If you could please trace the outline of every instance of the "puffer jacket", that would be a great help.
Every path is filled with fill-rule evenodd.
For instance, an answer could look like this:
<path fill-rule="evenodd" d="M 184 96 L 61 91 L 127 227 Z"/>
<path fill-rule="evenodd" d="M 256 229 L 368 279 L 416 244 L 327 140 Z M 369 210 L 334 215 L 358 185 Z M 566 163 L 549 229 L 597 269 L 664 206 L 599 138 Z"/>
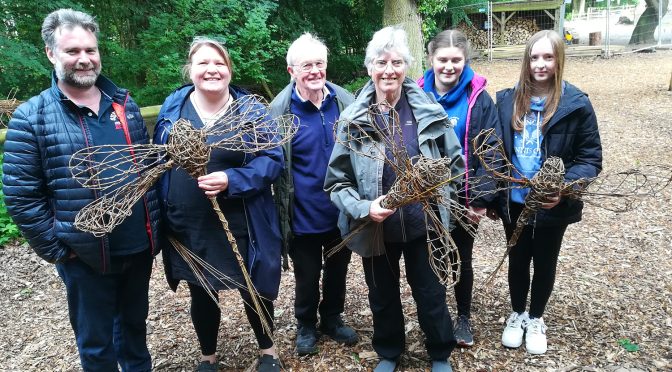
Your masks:
<path fill-rule="evenodd" d="M 279 179 L 274 185 L 274 198 L 279 211 L 281 233 L 283 241 L 283 256 L 288 252 L 290 242 L 293 237 L 292 228 L 292 216 L 294 208 L 294 183 L 292 177 L 292 145 L 290 140 L 283 145 L 283 150 L 285 165 Z M 290 113 L 291 97 L 296 83 L 292 82 L 285 87 L 275 98 L 270 105 L 270 113 L 273 118 Z M 326 85 L 335 93 L 335 99 L 340 113 L 355 100 L 353 95 L 338 85 L 326 81 Z M 285 269 L 289 269 L 286 258 L 284 262 Z"/>
<path fill-rule="evenodd" d="M 365 221 L 370 221 L 369 213 L 371 202 L 382 194 L 382 175 L 384 163 L 384 153 L 377 154 L 378 149 L 384 150 L 382 145 L 375 146 L 371 143 L 362 143 L 352 144 L 358 147 L 356 153 L 337 141 L 331 156 L 325 180 L 325 190 L 330 193 L 331 199 L 340 210 L 338 225 L 341 233 L 344 237 Z M 406 78 L 402 86 L 414 116 L 418 124 L 418 142 L 421 155 L 430 158 L 446 157 L 451 159 L 451 175 L 464 173 L 464 163 L 458 139 L 449 124 L 444 110 L 434 99 L 428 95 L 410 78 Z M 350 239 L 347 245 L 353 251 L 363 257 L 379 256 L 385 253 L 384 238 L 380 232 L 383 223 L 373 223 L 366 226 Z M 367 113 L 370 104 L 375 96 L 375 86 L 371 80 L 362 89 L 354 103 L 342 113 L 341 118 L 358 124 L 364 128 L 369 128 L 373 125 L 368 122 Z M 447 229 L 452 229 L 450 211 L 444 206 L 439 206 L 439 214 L 442 222 Z M 342 142 L 346 137 L 344 124 L 340 124 L 336 134 Z M 445 188 L 444 192 L 453 197 L 456 191 L 455 184 L 451 182 Z"/>
<path fill-rule="evenodd" d="M 596 177 L 602 170 L 602 150 L 596 115 L 587 95 L 576 87 L 566 82 L 558 107 L 552 118 L 543 128 L 544 135 L 541 143 L 542 162 L 553 156 L 562 158 L 566 172 L 564 177 L 566 181 L 571 181 L 581 178 L 589 178 Z M 543 209 L 538 212 L 534 220 L 536 226 L 548 226 L 569 224 L 580 221 L 582 216 L 583 202 L 579 200 L 567 198 L 562 198 L 561 202 L 552 209 Z M 515 88 L 510 88 L 498 92 L 496 96 L 499 120 L 501 126 L 500 131 L 508 160 L 512 159 L 513 151 L 513 138 L 514 132 L 511 124 L 512 120 Z M 498 213 L 505 223 L 512 223 L 509 211 L 510 197 L 510 191 L 507 189 L 499 193 L 497 207 Z"/>
<path fill-rule="evenodd" d="M 77 151 L 95 143 L 89 129 L 74 103 L 65 96 L 58 87 L 55 75 L 52 75 L 52 86 L 18 107 L 9 123 L 4 149 L 3 180 L 6 205 L 9 213 L 34 251 L 46 261 L 54 263 L 66 260 L 72 251 L 84 262 L 99 272 L 106 273 L 109 269 L 110 253 L 108 236 L 98 238 L 74 228 L 75 217 L 82 208 L 96 199 L 102 193 L 82 187 L 71 175 L 69 164 L 71 156 Z M 124 109 L 128 125 L 128 136 L 131 144 L 149 144 L 149 137 L 138 106 L 129 96 L 128 91 L 117 87 L 109 80 L 101 75 L 95 85 L 113 98 L 113 102 L 121 105 Z M 144 197 L 146 225 L 153 254 L 158 253 L 159 206 L 155 190 L 151 188 Z"/>
<path fill-rule="evenodd" d="M 279 146 L 248 155 L 244 166 L 226 169 L 229 182 L 228 188 L 221 193 L 221 197 L 243 199 L 249 237 L 248 244 L 247 270 L 257 291 L 266 298 L 273 300 L 277 297 L 280 283 L 281 261 L 281 242 L 278 217 L 271 191 L 271 185 L 279 176 L 283 166 L 282 150 Z M 182 106 L 194 89 L 193 85 L 189 84 L 179 88 L 166 98 L 160 110 L 154 135 L 154 142 L 158 144 L 167 144 L 173 123 L 179 120 Z M 166 205 L 170 182 L 169 173 L 165 173 L 159 183 L 162 207 Z M 229 84 L 229 90 L 234 100 L 250 93 Z M 170 264 L 165 265 L 168 282 L 172 289 L 176 290 L 178 282 L 173 279 L 169 269 Z M 167 239 L 162 239 L 160 244 L 169 249 Z M 255 108 L 247 111 L 251 112 L 266 112 Z M 250 102 L 249 105 L 259 105 L 258 102 Z M 164 260 L 169 255 L 164 254 Z M 194 226 L 195 230 L 201 226 Z"/>

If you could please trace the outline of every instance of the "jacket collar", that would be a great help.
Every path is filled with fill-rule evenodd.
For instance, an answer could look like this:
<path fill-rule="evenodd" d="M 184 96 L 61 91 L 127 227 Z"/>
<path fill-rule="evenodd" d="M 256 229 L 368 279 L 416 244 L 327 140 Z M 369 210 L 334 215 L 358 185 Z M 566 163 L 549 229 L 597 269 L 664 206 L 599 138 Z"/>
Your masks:
<path fill-rule="evenodd" d="M 98 77 L 95 83 L 95 86 L 100 89 L 103 94 L 113 99 L 113 101 L 124 102 L 127 91 L 119 88 L 109 79 L 102 74 L 98 76 Z M 53 94 L 60 100 L 69 100 L 57 85 L 58 81 L 55 71 L 52 71 L 51 77 L 52 79 L 52 84 L 51 89 Z"/>
<path fill-rule="evenodd" d="M 402 88 L 406 94 L 406 97 L 415 118 L 418 123 L 418 129 L 419 141 L 422 142 L 426 139 L 435 138 L 441 135 L 445 132 L 446 125 L 445 121 L 447 117 L 444 110 L 438 103 L 419 87 L 415 81 L 407 77 L 402 84 Z M 360 125 L 365 126 L 370 126 L 367 115 L 370 104 L 375 98 L 375 87 L 373 81 L 369 80 L 362 89 L 356 101 L 347 109 L 349 118 Z"/>
<path fill-rule="evenodd" d="M 563 81 L 565 85 L 564 91 L 560 99 L 558 107 L 552 118 L 545 127 L 544 131 L 548 131 L 553 126 L 570 114 L 583 106 L 583 98 L 586 94 L 570 83 Z M 498 93 L 497 96 L 498 107 L 505 107 L 506 111 L 504 112 L 505 118 L 511 118 L 513 113 L 513 108 L 515 88 L 510 88 Z"/>

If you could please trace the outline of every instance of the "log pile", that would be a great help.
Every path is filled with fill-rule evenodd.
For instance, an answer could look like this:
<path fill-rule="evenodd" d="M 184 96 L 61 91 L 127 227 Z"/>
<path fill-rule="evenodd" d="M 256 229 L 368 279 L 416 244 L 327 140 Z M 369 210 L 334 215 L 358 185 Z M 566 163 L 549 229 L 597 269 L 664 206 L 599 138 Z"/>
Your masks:
<path fill-rule="evenodd" d="M 489 44 L 488 41 L 488 34 L 486 30 L 478 30 L 472 26 L 468 25 L 464 22 L 462 22 L 455 28 L 463 32 L 471 44 L 472 49 L 487 49 Z"/>
<path fill-rule="evenodd" d="M 530 19 L 518 17 L 510 20 L 506 23 L 505 30 L 503 34 L 498 29 L 493 30 L 493 45 L 524 45 L 530 37 L 540 30 L 534 19 Z M 488 32 L 485 30 L 480 30 L 468 25 L 462 21 L 456 28 L 464 33 L 467 37 L 471 44 L 473 49 L 487 49 L 489 44 L 488 41 Z M 494 25 L 499 25 L 496 21 Z"/>
<path fill-rule="evenodd" d="M 505 30 L 503 34 L 495 33 L 495 43 L 499 45 L 518 45 L 525 44 L 530 37 L 540 30 L 534 19 L 521 18 L 519 17 L 509 20 L 506 24 Z"/>

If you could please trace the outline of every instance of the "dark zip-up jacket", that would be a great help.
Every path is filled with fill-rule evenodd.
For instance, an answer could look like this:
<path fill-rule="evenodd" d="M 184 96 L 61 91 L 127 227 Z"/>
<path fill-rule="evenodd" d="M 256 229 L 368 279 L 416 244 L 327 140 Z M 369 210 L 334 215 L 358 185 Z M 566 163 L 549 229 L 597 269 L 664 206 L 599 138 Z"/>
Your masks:
<path fill-rule="evenodd" d="M 74 221 L 77 214 L 82 208 L 96 199 L 102 193 L 82 187 L 71 175 L 69 164 L 72 154 L 95 143 L 90 130 L 76 105 L 64 95 L 58 87 L 56 77 L 52 73 L 52 86 L 18 107 L 10 121 L 4 147 L 3 179 L 5 202 L 9 213 L 34 251 L 43 259 L 52 263 L 66 261 L 71 252 L 75 252 L 80 259 L 97 271 L 104 273 L 109 270 L 110 253 L 108 235 L 98 238 L 74 228 Z M 95 85 L 111 97 L 113 101 L 123 107 L 128 125 L 129 144 L 149 144 L 149 137 L 139 109 L 126 90 L 117 87 L 109 80 L 101 75 Z M 143 198 L 146 226 L 153 255 L 158 252 L 159 207 L 155 189 L 151 188 Z"/>
<path fill-rule="evenodd" d="M 587 95 L 576 87 L 566 82 L 565 87 L 556 112 L 543 129 L 544 134 L 541 145 L 542 153 L 542 163 L 549 157 L 553 156 L 562 158 L 566 170 L 565 180 L 570 181 L 582 178 L 589 178 L 596 177 L 602 169 L 602 150 L 596 115 Z M 581 221 L 583 202 L 575 199 L 562 198 L 561 202 L 552 209 L 542 209 L 537 213 L 534 223 L 540 226 L 548 226 L 568 224 Z M 513 151 L 513 128 L 511 127 L 515 88 L 508 88 L 497 93 L 497 104 L 502 138 L 508 160 L 512 159 Z M 507 190 L 500 192 L 498 199 L 498 213 L 505 223 L 512 223 L 509 212 L 510 192 Z"/>
<path fill-rule="evenodd" d="M 292 176 L 292 149 L 291 140 L 283 145 L 285 166 L 279 179 L 274 185 L 274 196 L 278 208 L 280 219 L 281 232 L 283 240 L 283 252 L 287 252 L 291 240 L 293 235 L 292 230 L 292 217 L 294 206 L 294 182 Z M 277 95 L 270 105 L 270 113 L 273 118 L 286 114 L 290 114 L 291 98 L 296 83 L 291 82 Z M 329 82 L 325 82 L 328 88 L 335 93 L 335 98 L 340 114 L 354 101 L 353 95 L 346 90 L 339 86 Z"/>

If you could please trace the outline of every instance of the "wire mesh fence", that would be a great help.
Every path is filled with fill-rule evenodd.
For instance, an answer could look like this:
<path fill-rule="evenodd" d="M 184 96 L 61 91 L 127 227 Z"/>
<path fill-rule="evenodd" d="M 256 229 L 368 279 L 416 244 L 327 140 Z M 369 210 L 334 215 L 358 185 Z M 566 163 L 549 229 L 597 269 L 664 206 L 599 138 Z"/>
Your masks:
<path fill-rule="evenodd" d="M 538 31 L 552 29 L 564 36 L 568 45 L 567 52 L 568 56 L 602 56 L 608 58 L 615 54 L 672 47 L 672 9 L 669 5 L 670 0 L 629 0 L 535 0 L 531 1 L 486 1 L 446 9 L 450 19 L 447 23 L 449 28 L 456 28 L 464 31 L 475 49 L 485 58 L 519 58 L 522 54 L 524 45 L 528 38 Z"/>

